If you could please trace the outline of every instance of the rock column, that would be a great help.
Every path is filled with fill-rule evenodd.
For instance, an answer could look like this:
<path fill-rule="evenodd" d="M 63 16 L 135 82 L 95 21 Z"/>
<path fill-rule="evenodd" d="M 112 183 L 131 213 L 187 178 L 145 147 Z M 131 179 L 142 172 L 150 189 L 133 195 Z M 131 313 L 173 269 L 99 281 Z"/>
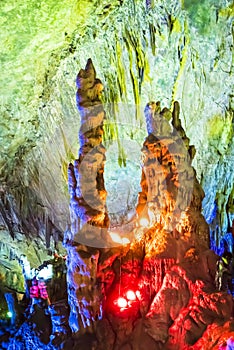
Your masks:
<path fill-rule="evenodd" d="M 175 101 L 172 113 L 167 107 L 161 110 L 160 103 L 151 102 L 146 105 L 145 113 L 148 135 L 144 143 L 142 151 L 143 155 L 143 164 L 141 184 L 142 190 L 139 194 L 139 199 L 137 209 L 139 220 L 145 221 L 148 228 L 145 237 L 151 235 L 150 244 L 146 244 L 146 249 L 157 254 L 164 252 L 171 235 L 176 239 L 181 239 L 180 249 L 184 249 L 183 253 L 190 247 L 198 244 L 206 249 L 210 246 L 208 240 L 209 235 L 208 226 L 204 218 L 201 214 L 201 204 L 204 197 L 204 193 L 196 178 L 195 171 L 191 165 L 191 161 L 195 154 L 194 146 L 189 146 L 189 141 L 182 127 L 179 117 L 179 103 Z M 136 229 L 136 237 L 139 237 L 139 229 Z M 155 250 L 151 245 L 155 244 Z M 152 232 L 156 232 L 152 237 Z M 175 253 L 173 257 L 178 257 Z"/>
<path fill-rule="evenodd" d="M 103 128 L 103 123 L 105 114 L 101 100 L 101 95 L 103 88 L 101 81 L 96 78 L 96 73 L 91 59 L 89 59 L 85 68 L 80 70 L 77 77 L 77 105 L 81 119 L 81 124 L 79 132 L 79 158 L 69 165 L 68 172 L 68 178 L 70 197 L 71 229 L 65 238 L 68 255 L 67 260 L 67 266 L 68 298 L 71 311 L 70 314 L 69 324 L 73 332 L 87 328 L 92 328 L 94 321 L 101 317 L 102 310 L 100 292 L 96 281 L 99 252 L 96 247 L 103 246 L 105 229 L 108 225 L 108 217 L 106 209 L 106 193 L 103 176 L 105 157 L 105 149 L 102 144 Z"/>

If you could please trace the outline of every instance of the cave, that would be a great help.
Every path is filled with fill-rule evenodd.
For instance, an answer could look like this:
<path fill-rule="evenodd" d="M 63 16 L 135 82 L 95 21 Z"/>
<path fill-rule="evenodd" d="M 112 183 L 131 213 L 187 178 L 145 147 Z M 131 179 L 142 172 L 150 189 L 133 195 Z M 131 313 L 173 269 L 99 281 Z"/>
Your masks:
<path fill-rule="evenodd" d="M 0 348 L 12 350 L 62 349 L 97 350 L 234 350 L 234 218 L 233 23 L 233 3 L 227 0 L 181 1 L 130 0 L 102 1 L 57 1 L 53 0 L 32 2 L 20 0 L 16 3 L 9 1 L 1 4 L 2 36 L 1 114 L 0 251 Z"/>

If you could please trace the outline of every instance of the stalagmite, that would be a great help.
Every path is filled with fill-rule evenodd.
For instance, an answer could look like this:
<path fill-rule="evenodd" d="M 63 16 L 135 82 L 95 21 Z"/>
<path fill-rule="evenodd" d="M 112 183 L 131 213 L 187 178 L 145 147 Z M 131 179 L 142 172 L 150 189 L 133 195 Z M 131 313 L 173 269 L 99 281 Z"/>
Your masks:
<path fill-rule="evenodd" d="M 81 125 L 79 133 L 79 157 L 74 163 L 69 165 L 68 172 L 68 184 L 70 196 L 71 227 L 70 231 L 65 239 L 68 253 L 67 265 L 68 265 L 67 277 L 68 285 L 68 298 L 71 310 L 69 322 L 72 330 L 74 332 L 87 327 L 92 327 L 93 322 L 101 316 L 100 292 L 97 283 L 97 264 L 99 256 L 99 251 L 89 246 L 96 247 L 98 241 L 103 240 L 102 233 L 102 229 L 108 226 L 108 217 L 105 204 L 106 198 L 106 193 L 103 176 L 105 157 L 105 149 L 102 144 L 103 124 L 105 113 L 100 99 L 103 88 L 101 81 L 96 78 L 96 73 L 91 59 L 89 59 L 84 70 L 81 69 L 77 77 L 77 105 L 81 118 Z M 79 244 L 83 243 L 87 245 Z"/>
<path fill-rule="evenodd" d="M 209 235 L 208 226 L 201 212 L 201 205 L 204 195 L 191 163 L 191 157 L 195 152 L 188 139 L 179 118 L 179 103 L 175 101 L 172 113 L 168 108 L 161 109 L 160 102 L 150 102 L 145 109 L 146 122 L 148 134 L 142 148 L 143 159 L 141 185 L 136 211 L 138 216 L 133 219 L 133 240 L 124 242 L 117 233 L 110 231 L 108 216 L 105 204 L 106 194 L 103 177 L 105 156 L 105 150 L 102 144 L 104 110 L 99 100 L 102 89 L 102 83 L 97 79 L 91 60 L 88 60 L 85 70 L 81 70 L 77 79 L 77 102 L 81 118 L 79 159 L 69 166 L 68 172 L 72 226 L 65 239 L 68 253 L 67 264 L 68 297 L 70 308 L 69 324 L 73 333 L 81 343 L 92 333 L 90 349 L 103 350 L 143 350 L 147 347 L 157 350 L 175 350 L 190 349 L 203 334 L 207 326 L 216 321 L 227 320 L 231 315 L 231 296 L 216 292 L 214 284 L 214 277 L 216 258 L 215 254 L 209 250 Z M 111 240 L 121 243 L 118 247 L 108 246 L 107 241 Z M 99 244 L 105 241 L 105 248 Z"/>

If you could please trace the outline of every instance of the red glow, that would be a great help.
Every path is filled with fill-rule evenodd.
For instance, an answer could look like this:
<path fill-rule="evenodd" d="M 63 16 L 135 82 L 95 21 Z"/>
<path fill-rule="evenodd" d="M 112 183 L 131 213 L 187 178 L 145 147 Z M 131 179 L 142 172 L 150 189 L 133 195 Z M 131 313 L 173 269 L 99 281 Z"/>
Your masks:
<path fill-rule="evenodd" d="M 136 293 L 137 298 L 140 299 L 141 296 L 140 291 L 137 290 Z"/>
<path fill-rule="evenodd" d="M 127 300 L 124 298 L 123 297 L 119 297 L 117 301 L 117 303 L 120 308 L 124 308 L 127 307 Z"/>
<path fill-rule="evenodd" d="M 126 296 L 128 300 L 132 301 L 136 300 L 136 294 L 131 290 L 129 290 L 126 292 Z"/>

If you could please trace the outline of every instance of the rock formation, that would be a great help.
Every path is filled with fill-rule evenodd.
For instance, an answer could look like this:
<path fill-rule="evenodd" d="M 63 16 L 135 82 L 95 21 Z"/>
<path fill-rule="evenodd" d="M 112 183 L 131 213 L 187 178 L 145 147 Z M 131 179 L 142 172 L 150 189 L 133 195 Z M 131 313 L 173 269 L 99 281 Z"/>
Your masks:
<path fill-rule="evenodd" d="M 52 263 L 54 271 L 52 280 L 47 284 L 51 305 L 47 311 L 39 309 L 28 317 L 19 329 L 3 336 L 2 346 L 6 345 L 9 350 L 27 348 L 33 344 L 32 349 L 53 349 L 140 350 L 147 348 L 154 350 L 179 350 L 212 349 L 232 347 L 234 330 L 232 296 L 226 291 L 218 292 L 214 283 L 217 255 L 209 249 L 209 233 L 208 226 L 201 212 L 201 205 L 204 195 L 191 163 L 195 151 L 183 129 L 179 114 L 179 102 L 174 102 L 172 113 L 167 107 L 162 109 L 159 102 L 151 102 L 144 108 L 148 135 L 145 139 L 142 150 L 142 168 L 141 187 L 136 208 L 136 214 L 129 226 L 133 231 L 121 234 L 121 227 L 115 232 L 108 217 L 104 179 L 105 148 L 102 144 L 105 112 L 101 100 L 102 83 L 97 79 L 92 61 L 88 60 L 86 68 L 80 71 L 77 78 L 77 106 L 81 116 L 81 125 L 79 133 L 79 158 L 68 166 L 68 184 L 70 196 L 71 227 L 65 231 L 64 244 L 67 251 L 66 264 L 68 269 L 64 269 L 65 259 L 60 256 L 54 260 L 44 261 L 43 266 Z M 21 255 L 25 279 L 32 272 L 27 257 Z M 12 250 L 8 250 L 13 260 L 18 258 Z M 7 300 L 13 310 L 12 297 Z M 11 240 L 18 236 L 14 231 Z"/>
<path fill-rule="evenodd" d="M 68 254 L 68 289 L 69 301 L 71 309 L 70 320 L 71 329 L 76 332 L 81 328 L 91 326 L 96 319 L 101 316 L 101 309 L 100 296 L 98 295 L 97 274 L 97 265 L 100 253 L 96 248 L 92 249 L 83 245 L 77 244 L 82 242 L 90 246 L 97 247 L 105 239 L 102 235 L 108 225 L 108 217 L 105 204 L 106 198 L 106 193 L 103 176 L 105 156 L 105 149 L 102 144 L 103 124 L 105 113 L 100 99 L 103 86 L 100 80 L 96 78 L 96 73 L 91 60 L 88 60 L 85 70 L 81 69 L 77 77 L 77 106 L 81 116 L 81 125 L 79 133 L 79 142 L 80 146 L 79 157 L 74 163 L 69 165 L 68 174 L 69 189 L 70 195 L 71 224 L 70 237 L 65 237 Z"/>
<path fill-rule="evenodd" d="M 125 224 L 124 238 L 120 237 L 121 231 L 114 232 L 102 226 L 85 225 L 84 213 L 87 220 L 105 212 L 105 203 L 100 202 L 95 187 L 90 189 L 95 196 L 96 206 L 89 203 L 77 215 L 73 213 L 72 228 L 66 231 L 66 244 L 70 243 L 69 259 L 76 260 L 78 249 L 87 274 L 98 272 L 96 281 L 84 276 L 84 283 L 97 291 L 97 305 L 99 317 L 102 308 L 107 314 L 107 301 L 112 308 L 111 291 L 119 291 L 120 279 L 129 283 L 128 274 L 130 269 L 131 285 L 138 284 L 138 275 L 148 285 L 145 300 L 151 300 L 151 290 L 159 292 L 167 271 L 186 257 L 188 279 L 194 277 L 196 266 L 202 274 L 202 281 L 208 269 L 213 273 L 215 255 L 207 257 L 204 216 L 210 228 L 210 248 L 220 256 L 225 249 L 234 250 L 234 236 L 231 232 L 234 215 L 234 147 L 233 110 L 234 106 L 233 79 L 233 0 L 182 1 L 178 0 L 140 1 L 133 0 L 99 1 L 50 1 L 44 6 L 35 6 L 35 2 L 19 0 L 10 4 L 2 1 L 0 10 L 2 48 L 0 158 L 0 336 L 1 348 L 7 348 L 7 339 L 17 333 L 15 328 L 5 328 L 10 321 L 8 314 L 12 302 L 7 293 L 13 295 L 19 317 L 12 318 L 12 322 L 23 322 L 26 303 L 20 301 L 27 292 L 27 261 L 30 272 L 52 257 L 53 251 L 63 252 L 62 241 L 70 217 L 67 195 L 67 165 L 77 157 L 76 134 L 79 127 L 75 97 L 74 72 L 83 65 L 89 52 L 94 52 L 95 68 L 105 87 L 104 101 L 108 104 L 132 104 L 133 110 L 119 119 L 120 113 L 105 107 L 107 120 L 111 128 L 105 128 L 105 139 L 112 140 L 117 134 L 119 163 L 123 165 L 119 182 L 108 147 L 105 175 L 107 191 L 112 194 L 107 197 L 108 213 L 112 226 Z M 150 181 L 150 171 L 157 171 L 162 181 L 167 173 L 167 180 L 160 184 L 163 189 L 171 187 L 172 195 L 166 198 L 165 207 L 153 199 L 148 205 L 144 197 L 152 195 L 159 185 L 141 190 L 138 218 L 125 226 L 130 206 L 125 206 L 120 214 L 119 206 L 127 193 L 126 187 L 119 184 L 134 175 L 133 193 L 130 220 L 134 212 L 138 189 L 140 163 L 136 168 L 129 166 L 128 150 L 122 141 L 129 137 L 140 147 L 146 134 L 144 115 L 139 109 L 154 98 L 171 109 L 161 109 L 160 104 L 152 102 L 153 124 L 160 126 L 158 134 L 176 130 L 176 138 L 184 140 L 185 148 L 191 143 L 188 152 L 205 195 L 202 205 L 202 215 L 199 208 L 203 194 L 199 184 L 196 184 L 198 197 L 194 205 L 180 213 L 185 199 L 177 194 L 186 193 L 186 204 L 192 194 L 184 190 L 197 178 L 190 167 L 179 175 L 185 188 L 177 187 L 176 168 L 168 176 L 168 169 L 158 161 L 157 167 L 145 163 L 144 168 Z M 225 348 L 224 340 L 229 338 L 231 324 L 228 320 L 224 325 L 210 324 L 196 344 L 197 348 L 206 349 L 210 346 Z M 61 304 L 57 302 L 65 290 L 64 280 L 60 285 L 61 294 L 52 284 L 48 289 L 53 305 L 51 314 L 54 324 L 47 327 L 56 338 L 56 330 L 63 334 L 63 317 L 57 322 Z M 103 322 L 91 336 L 84 337 L 88 343 L 103 339 L 114 346 L 115 340 L 114 327 L 103 317 Z M 36 349 L 48 346 L 37 342 L 32 328 L 26 326 L 18 335 L 12 347 L 29 348 L 28 344 Z M 88 348 L 80 335 L 83 331 L 82 319 L 80 329 L 69 339 L 71 348 Z M 77 210 L 77 197 L 84 205 L 85 198 L 77 194 L 70 206 Z M 133 242 L 113 251 L 113 238 L 120 243 Z M 152 303 L 144 305 L 141 301 L 141 314 L 146 316 Z M 154 341 L 144 333 L 145 346 L 151 348 Z M 195 231 L 204 238 L 202 250 Z M 175 281 L 180 281 L 180 272 L 174 270 Z M 148 157 L 149 141 L 142 152 Z M 118 205 L 109 207 L 111 196 Z M 173 103 L 176 99 L 175 114 L 172 119 Z M 150 279 L 153 270 L 163 272 L 155 275 Z M 190 245 L 194 239 L 199 251 Z M 167 256 L 160 240 L 165 241 Z M 70 264 L 69 279 L 74 272 Z M 202 328 L 199 320 L 199 332 L 192 330 L 198 335 Z M 165 138 L 156 145 L 166 144 Z M 85 95 L 81 90 L 80 103 Z M 76 290 L 74 298 L 81 297 Z M 164 335 L 170 332 L 164 326 Z M 77 270 L 76 281 L 81 279 Z M 173 213 L 171 222 L 168 210 Z M 151 258 L 160 251 L 157 259 Z M 72 277 L 68 284 L 73 288 Z M 94 174 L 90 183 L 95 184 Z M 159 215 L 160 223 L 154 222 Z M 177 321 L 178 328 L 185 333 Z M 85 246 L 93 246 L 93 251 Z M 46 333 L 44 339 L 50 341 Z M 220 336 L 223 331 L 223 344 Z M 228 340 L 229 348 L 233 342 Z M 79 310 L 79 304 L 73 311 Z M 39 332 L 45 329 L 43 324 Z M 162 114 L 166 121 L 161 121 Z M 92 321 L 95 329 L 96 321 Z"/>
<path fill-rule="evenodd" d="M 222 325 L 232 317 L 232 297 L 226 292 L 217 292 L 214 285 L 215 268 L 217 257 L 209 248 L 209 231 L 208 226 L 201 212 L 201 205 L 204 194 L 191 163 L 195 148 L 190 145 L 179 119 L 179 104 L 175 101 L 172 113 L 166 108 L 161 110 L 159 102 L 146 105 L 145 114 L 148 133 L 142 149 L 143 159 L 141 186 L 135 221 L 134 239 L 115 248 L 107 246 L 111 236 L 111 229 L 108 223 L 105 202 L 106 194 L 103 181 L 104 161 L 104 149 L 101 143 L 104 112 L 99 104 L 98 114 L 94 112 L 99 102 L 99 93 L 102 88 L 101 82 L 97 79 L 90 59 L 85 69 L 78 74 L 78 108 L 81 112 L 82 123 L 79 136 L 81 141 L 80 156 L 73 166 L 69 165 L 69 187 L 71 198 L 71 214 L 73 219 L 70 236 L 67 240 L 68 262 L 68 289 L 70 309 L 70 327 L 79 339 L 85 341 L 88 334 L 92 334 L 92 340 L 89 348 L 101 350 L 112 349 L 120 350 L 135 349 L 170 349 L 177 350 L 194 349 L 204 334 L 217 325 Z M 106 240 L 106 248 L 100 246 L 100 239 Z M 233 323 L 225 324 L 231 333 Z M 88 175 L 81 183 L 82 174 Z M 91 207 L 92 200 L 98 206 Z M 104 227 L 105 237 L 101 236 L 103 232 Z M 84 161 L 85 173 L 82 168 Z M 87 197 L 83 194 L 88 190 Z"/>

